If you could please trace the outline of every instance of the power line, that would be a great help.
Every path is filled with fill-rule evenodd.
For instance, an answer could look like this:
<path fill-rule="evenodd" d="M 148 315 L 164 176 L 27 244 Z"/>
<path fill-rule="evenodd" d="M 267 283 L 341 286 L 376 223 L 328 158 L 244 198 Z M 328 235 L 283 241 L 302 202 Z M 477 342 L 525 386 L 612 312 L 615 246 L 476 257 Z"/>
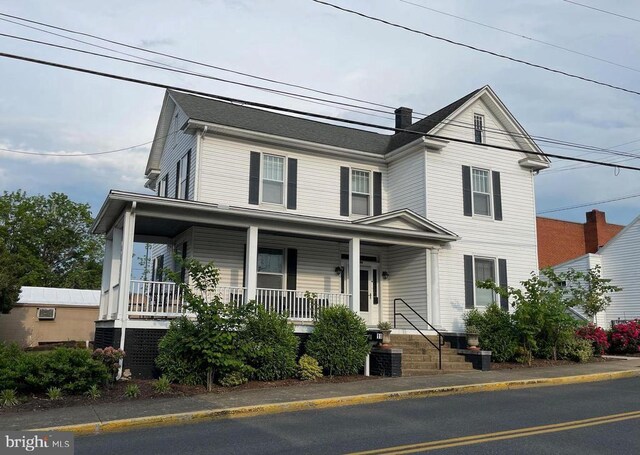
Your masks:
<path fill-rule="evenodd" d="M 640 19 L 638 19 L 624 15 L 605 10 L 588 5 L 577 2 L 570 0 L 564 0 L 565 2 L 585 8 L 586 8 L 610 15 L 625 19 L 636 22 L 640 22 Z"/>
<path fill-rule="evenodd" d="M 608 203 L 640 197 L 640 194 L 633 194 L 611 199 L 594 202 L 587 203 L 571 206 L 553 209 L 538 212 L 538 214 L 542 214 L 555 212 L 569 210 L 591 206 L 603 204 Z"/>
<path fill-rule="evenodd" d="M 406 133 L 417 136 L 477 146 L 477 142 L 452 137 L 437 135 L 401 128 L 397 128 L 365 122 L 341 118 L 262 103 L 244 100 L 166 84 L 113 74 L 95 70 L 12 54 L 0 51 L 0 57 L 29 62 L 52 67 L 123 81 L 169 90 L 174 90 L 218 100 L 282 112 L 337 122 L 402 133 Z M 516 148 L 491 144 L 481 144 L 487 148 L 539 156 L 556 158 L 585 163 L 597 164 L 610 167 L 640 171 L 640 167 L 613 165 L 609 163 L 562 155 L 531 151 L 527 151 Z"/>
<path fill-rule="evenodd" d="M 640 95 L 638 91 L 593 79 L 531 62 L 463 43 L 415 29 L 383 19 L 320 0 L 310 0 L 316 3 L 320 4 L 345 12 L 352 14 L 377 22 L 434 39 L 496 57 L 561 75 L 617 90 L 636 95 Z"/>
<path fill-rule="evenodd" d="M 433 8 L 406 0 L 397 0 L 400 2 L 417 7 L 443 15 L 454 18 L 493 30 L 551 47 L 564 51 L 585 57 L 605 63 L 640 73 L 640 69 L 621 64 L 589 54 L 535 38 L 490 25 Z"/>
<path fill-rule="evenodd" d="M 100 155 L 111 154 L 120 152 L 130 150 L 154 143 L 157 140 L 163 139 L 177 133 L 177 130 L 166 135 L 147 142 L 135 145 L 117 149 L 99 152 L 83 153 L 73 153 L 69 154 L 61 153 L 33 152 L 24 151 L 4 148 L 0 148 L 0 151 L 4 152 L 27 155 L 55 157 L 86 157 Z"/>
<path fill-rule="evenodd" d="M 328 92 L 320 91 L 311 88 L 279 81 L 236 71 L 154 51 L 85 33 L 6 14 L 0 12 L 0 16 L 6 16 L 56 29 L 67 31 L 71 33 L 87 36 L 107 42 L 143 51 L 222 70 L 279 84 L 294 86 L 340 98 L 349 99 L 355 99 Z M 622 156 L 630 156 L 630 155 L 597 147 L 549 138 L 542 136 L 534 136 L 493 128 L 485 127 L 485 132 L 491 137 L 493 133 L 515 138 L 519 137 L 528 140 L 532 139 L 549 144 L 557 144 L 563 146 L 562 148 L 578 148 L 597 151 L 594 153 L 610 153 Z M 249 85 L 253 88 L 282 96 L 293 98 L 315 104 L 328 105 L 324 103 L 340 104 L 344 110 L 382 118 L 387 118 L 380 115 L 363 112 L 357 109 L 369 110 L 383 113 L 387 113 L 378 109 L 338 102 L 321 98 L 311 97 L 290 92 L 276 90 L 265 87 Z M 159 65 L 166 66 L 180 72 L 195 76 L 209 78 L 214 77 L 199 73 L 189 72 L 168 64 L 152 60 L 73 38 L 3 18 L 1 20 L 85 44 L 132 57 Z M 430 122 L 434 125 L 439 124 L 450 125 L 461 128 L 474 129 L 475 125 L 455 120 L 446 120 L 441 122 L 431 121 L 426 118 L 420 120 Z M 361 102 L 378 106 L 393 108 L 383 104 L 365 100 L 356 99 Z M 220 78 L 215 79 L 229 83 L 243 85 L 240 83 Z M 72 51 L 88 53 L 87 51 L 66 47 L 62 47 Z M 57 47 L 59 45 L 32 40 L 41 44 Z M 116 58 L 96 53 L 91 54 L 108 58 Z M 120 60 L 140 65 L 140 62 L 134 62 L 124 59 Z M 4 35 L 17 39 L 29 39 L 8 35 Z M 416 112 L 421 115 L 427 116 L 429 115 Z M 166 70 L 166 68 L 157 68 Z"/>

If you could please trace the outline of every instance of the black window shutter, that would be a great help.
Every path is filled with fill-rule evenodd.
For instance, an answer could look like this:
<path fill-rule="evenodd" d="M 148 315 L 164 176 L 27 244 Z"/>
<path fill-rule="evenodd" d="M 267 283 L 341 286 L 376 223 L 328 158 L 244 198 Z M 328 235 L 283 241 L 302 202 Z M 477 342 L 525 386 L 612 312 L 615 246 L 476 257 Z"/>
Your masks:
<path fill-rule="evenodd" d="M 287 251 L 287 275 L 286 290 L 296 290 L 297 286 L 297 249 L 292 249 L 290 247 Z"/>
<path fill-rule="evenodd" d="M 191 163 L 191 150 L 189 150 L 187 154 L 186 166 L 187 166 L 186 176 L 186 180 L 185 193 L 182 197 L 186 200 L 190 200 L 190 185 Z"/>
<path fill-rule="evenodd" d="M 287 180 L 287 209 L 297 209 L 297 159 L 290 158 L 287 160 L 288 164 L 287 173 L 288 171 Z"/>
<path fill-rule="evenodd" d="M 340 216 L 349 216 L 349 185 L 350 167 L 340 167 Z"/>
<path fill-rule="evenodd" d="M 475 285 L 473 277 L 473 257 L 469 255 L 464 255 L 464 272 L 465 294 L 465 308 L 470 309 L 474 308 L 474 299 Z"/>
<path fill-rule="evenodd" d="M 249 204 L 259 205 L 259 195 L 260 173 L 260 152 L 251 152 L 250 159 L 250 165 L 249 188 Z"/>
<path fill-rule="evenodd" d="M 507 274 L 507 263 L 506 259 L 499 259 L 498 262 L 499 286 L 502 288 L 507 289 L 508 285 Z M 500 295 L 500 305 L 503 310 L 508 310 L 509 307 L 508 302 L 508 298 Z"/>
<path fill-rule="evenodd" d="M 495 220 L 503 221 L 501 191 L 500 172 L 493 171 L 492 174 L 493 198 L 494 208 L 494 216 Z"/>
<path fill-rule="evenodd" d="M 462 173 L 463 195 L 463 208 L 465 216 L 472 216 L 472 202 L 471 179 L 471 168 L 468 166 L 462 166 Z"/>
<path fill-rule="evenodd" d="M 163 281 L 164 269 L 164 255 L 162 255 L 157 258 L 156 263 L 156 271 L 154 279 L 157 281 Z"/>
<path fill-rule="evenodd" d="M 373 172 L 373 216 L 382 214 L 382 173 L 378 172 Z"/>
<path fill-rule="evenodd" d="M 175 188 L 175 192 L 174 197 L 177 198 L 178 198 L 179 193 L 179 189 L 180 169 L 180 161 L 178 161 L 176 167 L 176 173 Z"/>
<path fill-rule="evenodd" d="M 185 259 L 186 261 L 188 249 L 187 242 L 182 243 L 182 249 L 181 253 L 182 263 L 180 271 L 180 281 L 184 283 L 186 279 L 186 268 L 184 264 Z"/>

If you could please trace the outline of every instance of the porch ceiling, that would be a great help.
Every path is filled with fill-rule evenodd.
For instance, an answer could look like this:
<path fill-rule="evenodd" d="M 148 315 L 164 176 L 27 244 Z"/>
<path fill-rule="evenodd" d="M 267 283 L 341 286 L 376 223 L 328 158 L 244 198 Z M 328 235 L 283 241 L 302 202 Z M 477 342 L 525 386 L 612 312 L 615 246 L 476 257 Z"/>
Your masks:
<path fill-rule="evenodd" d="M 427 247 L 437 246 L 460 239 L 455 234 L 442 228 L 420 229 L 413 230 L 381 225 L 377 223 L 362 223 L 286 213 L 277 213 L 256 209 L 224 206 L 216 204 L 179 200 L 151 195 L 124 192 L 111 190 L 97 217 L 93 227 L 93 234 L 108 234 L 119 221 L 125 209 L 131 208 L 136 214 L 135 236 L 140 237 L 174 237 L 190 227 L 197 226 L 211 227 L 215 226 L 236 229 L 245 229 L 252 225 L 262 230 L 285 234 L 347 240 L 351 238 L 359 238 L 364 242 L 370 242 L 378 244 L 394 244 Z"/>

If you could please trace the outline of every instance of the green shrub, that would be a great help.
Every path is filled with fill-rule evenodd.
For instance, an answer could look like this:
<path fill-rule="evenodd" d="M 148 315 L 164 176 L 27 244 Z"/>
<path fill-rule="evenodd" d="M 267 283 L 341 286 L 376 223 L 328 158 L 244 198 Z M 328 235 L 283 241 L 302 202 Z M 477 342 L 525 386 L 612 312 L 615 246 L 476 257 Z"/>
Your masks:
<path fill-rule="evenodd" d="M 219 384 L 224 387 L 233 387 L 241 385 L 247 383 L 248 381 L 247 375 L 243 372 L 239 370 L 228 373 L 220 379 Z"/>
<path fill-rule="evenodd" d="M 364 320 L 344 306 L 335 306 L 321 310 L 315 319 L 314 330 L 311 334 L 306 345 L 306 352 L 320 363 L 329 375 L 344 375 L 357 374 L 363 367 L 370 348 L 367 337 L 367 330 Z"/>
<path fill-rule="evenodd" d="M 475 309 L 465 315 L 465 322 L 468 328 L 471 326 L 476 328 L 479 335 L 480 349 L 492 351 L 492 359 L 497 362 L 506 362 L 515 358 L 518 346 L 518 335 L 515 329 L 514 323 L 509 312 L 502 309 L 497 304 L 492 304 L 482 313 Z"/>
<path fill-rule="evenodd" d="M 140 393 L 140 389 L 138 385 L 133 383 L 132 384 L 128 384 L 125 389 L 124 396 L 127 398 L 135 398 L 139 397 Z"/>
<path fill-rule="evenodd" d="M 298 364 L 298 376 L 301 380 L 305 381 L 310 380 L 314 380 L 323 376 L 322 371 L 322 367 L 318 363 L 316 359 L 306 354 L 299 359 Z"/>
<path fill-rule="evenodd" d="M 0 407 L 11 407 L 16 405 L 20 402 L 17 397 L 17 393 L 15 389 L 5 389 L 0 392 Z"/>
<path fill-rule="evenodd" d="M 47 390 L 46 394 L 49 400 L 58 400 L 62 399 L 62 392 L 61 388 L 57 387 L 49 387 Z"/>
<path fill-rule="evenodd" d="M 95 400 L 101 396 L 101 392 L 99 386 L 95 384 L 94 384 L 85 392 L 85 396 L 92 399 L 93 400 Z"/>
<path fill-rule="evenodd" d="M 575 361 L 582 363 L 588 362 L 594 356 L 592 341 L 576 337 L 575 337 L 568 340 L 559 347 L 558 356 L 563 359 Z"/>
<path fill-rule="evenodd" d="M 168 393 L 171 389 L 171 384 L 167 377 L 163 376 L 161 376 L 158 380 L 153 383 L 153 388 L 156 393 L 163 394 Z"/>
<path fill-rule="evenodd" d="M 11 389 L 9 390 L 17 389 L 22 381 L 22 376 L 17 367 L 21 360 L 26 354 L 19 347 L 16 343 L 7 344 L 3 342 L 0 342 L 0 390 Z"/>
<path fill-rule="evenodd" d="M 44 392 L 51 387 L 59 387 L 64 392 L 71 394 L 80 394 L 85 392 L 94 385 L 105 383 L 109 377 L 106 367 L 101 363 L 92 359 L 90 351 L 82 349 L 58 348 L 53 351 L 29 354 L 22 357 L 21 363 L 18 367 L 24 376 L 23 386 L 30 392 Z"/>
<path fill-rule="evenodd" d="M 172 321 L 166 335 L 160 340 L 158 348 L 159 352 L 155 362 L 162 372 L 164 377 L 170 382 L 188 385 L 199 385 L 204 383 L 205 379 L 205 373 L 204 366 L 194 356 L 188 345 L 183 342 L 186 340 L 195 338 L 197 329 L 194 323 L 186 317 L 182 317 Z"/>
<path fill-rule="evenodd" d="M 239 350 L 244 352 L 245 361 L 253 370 L 253 377 L 258 380 L 265 381 L 270 381 L 289 378 L 294 376 L 296 372 L 296 359 L 299 341 L 295 335 L 293 325 L 289 323 L 286 317 L 276 313 L 270 313 L 262 308 L 258 308 L 255 314 L 249 316 L 246 324 L 237 340 Z"/>

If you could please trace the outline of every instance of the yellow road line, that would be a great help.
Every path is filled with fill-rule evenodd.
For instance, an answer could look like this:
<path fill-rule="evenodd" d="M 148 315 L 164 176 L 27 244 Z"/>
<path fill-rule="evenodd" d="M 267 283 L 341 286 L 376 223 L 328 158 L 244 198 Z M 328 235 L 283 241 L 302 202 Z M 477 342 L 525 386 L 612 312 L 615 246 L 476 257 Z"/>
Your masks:
<path fill-rule="evenodd" d="M 351 455 L 407 454 L 481 443 L 531 436 L 536 435 L 570 430 L 575 429 L 640 418 L 640 411 L 634 411 L 625 413 L 616 414 L 554 424 L 523 428 L 483 434 L 460 437 L 414 444 L 397 446 L 353 453 Z"/>

